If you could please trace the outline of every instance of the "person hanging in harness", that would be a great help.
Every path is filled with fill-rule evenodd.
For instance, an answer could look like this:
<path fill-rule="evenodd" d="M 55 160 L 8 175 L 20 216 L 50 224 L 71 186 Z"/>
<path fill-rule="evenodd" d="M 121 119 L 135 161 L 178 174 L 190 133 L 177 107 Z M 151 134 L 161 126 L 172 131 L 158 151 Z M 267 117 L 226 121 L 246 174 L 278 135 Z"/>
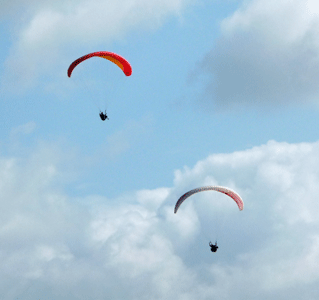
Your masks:
<path fill-rule="evenodd" d="M 106 113 L 106 110 L 104 114 L 101 110 L 99 115 L 102 121 L 106 121 L 104 120 L 109 119 Z"/>
<path fill-rule="evenodd" d="M 211 247 L 211 251 L 214 252 L 216 252 L 218 248 L 217 244 L 217 240 L 215 243 L 216 244 L 211 244 L 213 243 L 209 242 L 209 246 Z"/>

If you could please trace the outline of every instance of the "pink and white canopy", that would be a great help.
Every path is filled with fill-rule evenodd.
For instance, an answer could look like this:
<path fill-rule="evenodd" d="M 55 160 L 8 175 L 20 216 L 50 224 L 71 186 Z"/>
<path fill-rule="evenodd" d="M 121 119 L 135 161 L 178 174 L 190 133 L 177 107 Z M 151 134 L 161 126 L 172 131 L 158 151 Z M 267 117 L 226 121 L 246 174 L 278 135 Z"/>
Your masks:
<path fill-rule="evenodd" d="M 196 193 L 204 191 L 208 191 L 211 190 L 220 192 L 225 194 L 232 198 L 237 204 L 239 209 L 239 210 L 243 210 L 244 206 L 243 200 L 241 198 L 237 193 L 233 191 L 228 188 L 220 186 L 204 186 L 206 187 L 202 187 L 191 190 L 180 197 L 177 202 L 175 206 L 174 213 L 176 213 L 182 203 L 189 197 Z"/>

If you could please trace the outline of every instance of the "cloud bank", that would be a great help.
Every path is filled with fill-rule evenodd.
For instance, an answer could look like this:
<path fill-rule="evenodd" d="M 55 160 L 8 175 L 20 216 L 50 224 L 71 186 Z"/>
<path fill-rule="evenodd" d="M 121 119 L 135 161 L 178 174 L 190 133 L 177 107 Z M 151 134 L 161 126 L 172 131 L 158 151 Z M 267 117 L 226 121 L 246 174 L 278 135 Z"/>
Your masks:
<path fill-rule="evenodd" d="M 319 164 L 319 142 L 313 143 L 290 144 L 271 141 L 266 144 L 244 151 L 227 154 L 213 154 L 199 162 L 194 166 L 175 171 L 175 179 L 172 186 L 121 194 L 112 200 L 105 195 L 85 195 L 74 197 L 66 192 L 65 179 L 70 184 L 68 172 L 65 168 L 63 152 L 51 146 L 36 147 L 28 157 L 0 157 L 0 197 L 1 201 L 0 236 L 1 283 L 0 292 L 4 300 L 20 298 L 28 300 L 40 298 L 77 299 L 232 299 L 314 299 L 318 293 L 319 271 L 318 196 Z M 225 196 L 215 192 L 199 194 L 185 201 L 176 215 L 172 211 L 177 198 L 189 189 L 206 184 L 216 184 L 231 187 L 241 195 L 245 203 L 245 211 L 239 212 L 235 204 Z M 210 252 L 208 242 L 214 235 L 220 219 L 222 220 L 218 239 L 220 248 L 216 254 Z"/>
<path fill-rule="evenodd" d="M 319 88 L 317 83 L 319 79 L 319 43 L 317 38 L 319 30 L 319 6 L 317 1 L 311 0 L 278 1 L 255 0 L 244 2 L 236 12 L 221 22 L 221 36 L 214 47 L 201 62 L 203 74 L 208 75 L 205 101 L 219 108 L 247 106 L 265 106 L 312 103 L 318 103 Z"/>
<path fill-rule="evenodd" d="M 127 0 L 113 1 L 97 0 L 89 1 L 85 0 L 79 1 L 48 1 L 43 2 L 33 1 L 25 5 L 25 9 L 22 13 L 18 8 L 24 5 L 20 1 L 8 2 L 5 7 L 7 11 L 14 12 L 19 11 L 19 18 L 24 21 L 19 21 L 9 56 L 6 61 L 6 71 L 3 81 L 3 89 L 7 86 L 12 89 L 12 85 L 20 89 L 28 88 L 36 83 L 37 79 L 42 75 L 44 80 L 57 67 L 63 67 L 64 74 L 66 61 L 62 58 L 69 57 L 69 51 L 83 47 L 92 50 L 115 41 L 124 41 L 128 34 L 137 31 L 145 31 L 157 29 L 171 16 L 179 17 L 182 11 L 190 2 L 189 0 L 176 0 L 172 1 L 162 0 L 151 1 L 139 0 Z"/>

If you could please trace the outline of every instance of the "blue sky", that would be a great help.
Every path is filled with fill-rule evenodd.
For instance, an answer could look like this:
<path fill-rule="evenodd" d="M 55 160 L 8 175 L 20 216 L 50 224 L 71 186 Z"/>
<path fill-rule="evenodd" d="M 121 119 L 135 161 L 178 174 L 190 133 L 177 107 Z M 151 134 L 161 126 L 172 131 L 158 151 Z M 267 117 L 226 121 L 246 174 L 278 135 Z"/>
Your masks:
<path fill-rule="evenodd" d="M 318 296 L 319 264 L 318 201 L 319 159 L 318 137 L 319 55 L 319 7 L 316 1 L 253 0 L 249 1 L 124 0 L 118 1 L 16 1 L 1 3 L 0 90 L 2 119 L 0 129 L 0 200 L 2 205 L 0 227 L 1 248 L 0 293 L 6 299 L 263 299 L 314 299 Z M 174 216 L 173 209 L 178 197 L 189 190 L 202 185 L 223 185 L 236 190 L 245 201 L 245 210 L 239 213 L 234 204 L 222 195 L 209 192 L 194 196 Z M 66 76 L 71 61 L 85 54 L 101 50 L 112 51 L 125 57 L 132 64 L 133 76 L 127 77 L 112 63 L 96 58 L 85 61 L 74 70 L 71 79 Z M 208 241 L 218 237 L 220 248 L 216 254 L 209 252 Z M 105 104 L 110 120 L 102 122 L 98 114 Z"/>

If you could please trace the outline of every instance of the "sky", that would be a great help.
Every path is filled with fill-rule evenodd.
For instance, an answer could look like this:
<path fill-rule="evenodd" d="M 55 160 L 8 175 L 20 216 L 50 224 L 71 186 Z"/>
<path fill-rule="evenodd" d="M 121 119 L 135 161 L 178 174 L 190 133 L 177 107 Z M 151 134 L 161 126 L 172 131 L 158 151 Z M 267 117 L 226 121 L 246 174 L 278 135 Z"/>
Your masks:
<path fill-rule="evenodd" d="M 0 130 L 0 292 L 3 300 L 83 300 L 126 299 L 191 300 L 195 299 L 248 300 L 318 299 L 319 291 L 319 133 L 319 3 L 314 0 L 156 0 L 152 1 L 140 0 L 54 0 L 0 1 L 0 110 L 2 114 Z M 92 58 L 77 66 L 70 79 L 67 74 L 68 66 L 78 57 L 95 51 L 111 51 L 125 57 L 132 66 L 133 74 L 127 78 L 115 64 L 100 58 Z M 227 186 L 241 195 L 245 208 L 241 212 L 229 197 L 217 192 L 203 192 L 188 198 L 174 215 L 174 206 L 179 197 L 191 189 L 208 185 Z M 208 243 L 217 240 L 219 248 L 215 254 L 211 252 Z M 102 123 L 98 114 L 106 109 L 109 119 Z"/>

